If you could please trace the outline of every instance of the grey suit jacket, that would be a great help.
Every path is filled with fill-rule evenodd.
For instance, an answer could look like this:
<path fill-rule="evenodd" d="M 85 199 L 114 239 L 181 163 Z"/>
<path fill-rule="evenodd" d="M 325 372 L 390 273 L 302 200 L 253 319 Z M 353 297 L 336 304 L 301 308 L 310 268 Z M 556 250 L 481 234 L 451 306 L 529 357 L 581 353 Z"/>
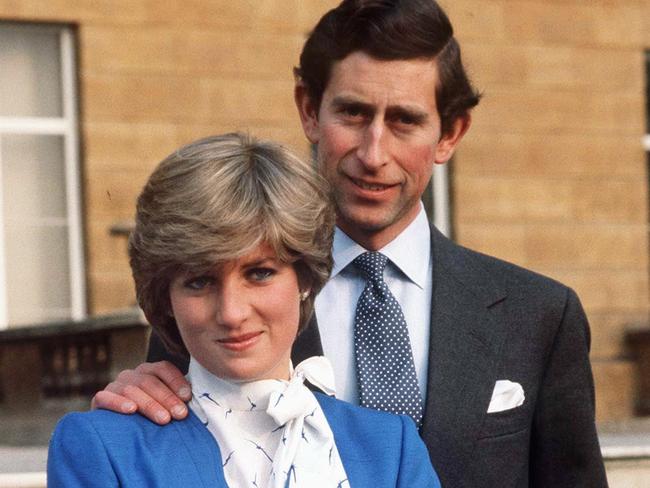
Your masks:
<path fill-rule="evenodd" d="M 587 320 L 576 294 L 564 285 L 513 265 L 457 246 L 432 227 L 433 289 L 427 387 L 424 420 L 420 432 L 444 487 L 458 487 L 606 487 L 607 483 L 594 423 L 594 387 L 588 356 L 590 340 Z M 508 380 L 522 384 L 526 397 L 522 406 L 498 413 L 486 413 L 496 380 Z M 314 317 L 293 346 L 293 363 L 323 353 L 317 323 Z M 149 360 L 161 359 L 153 343 Z"/>

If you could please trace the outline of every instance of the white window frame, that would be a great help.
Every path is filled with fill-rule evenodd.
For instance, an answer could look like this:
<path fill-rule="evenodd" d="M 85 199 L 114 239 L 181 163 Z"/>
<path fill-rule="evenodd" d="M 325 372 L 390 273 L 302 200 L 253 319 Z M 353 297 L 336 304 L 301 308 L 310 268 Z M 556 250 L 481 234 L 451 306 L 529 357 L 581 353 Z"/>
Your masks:
<path fill-rule="evenodd" d="M 79 141 L 76 90 L 75 35 L 69 26 L 61 26 L 51 27 L 60 33 L 60 55 L 62 98 L 62 117 L 14 117 L 0 116 L 0 136 L 8 134 L 37 135 L 58 135 L 63 137 L 64 145 L 64 153 L 67 217 L 71 316 L 71 320 L 81 320 L 87 317 L 86 300 L 85 263 L 84 261 L 80 182 Z M 2 201 L 2 189 L 0 185 L 0 285 L 4 285 L 0 291 L 0 329 L 9 328 L 7 300 L 4 222 L 4 212 Z M 2 177 L 1 171 L 2 165 L 0 160 L 0 182 Z M 23 28 L 29 29 L 29 25 L 25 24 Z"/>
<path fill-rule="evenodd" d="M 451 216 L 449 192 L 449 174 L 448 163 L 442 164 L 435 164 L 432 179 L 432 195 L 433 223 L 438 230 L 448 237 L 451 237 Z"/>

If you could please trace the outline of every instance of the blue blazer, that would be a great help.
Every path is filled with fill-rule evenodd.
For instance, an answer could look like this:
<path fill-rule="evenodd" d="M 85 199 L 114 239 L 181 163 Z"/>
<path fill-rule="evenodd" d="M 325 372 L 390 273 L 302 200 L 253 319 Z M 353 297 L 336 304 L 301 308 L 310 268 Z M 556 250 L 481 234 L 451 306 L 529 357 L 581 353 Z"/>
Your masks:
<path fill-rule="evenodd" d="M 223 465 L 218 445 L 212 435 L 192 412 L 185 420 L 173 422 L 166 426 L 159 426 L 138 415 L 121 415 L 107 410 L 67 414 L 57 425 L 50 443 L 47 470 L 49 487 L 105 487 L 112 486 L 135 487 L 227 487 L 222 469 L 215 469 Z M 420 438 L 411 419 L 354 406 L 319 393 L 315 394 L 330 424 L 351 488 L 362 487 L 440 488 L 440 483 L 430 463 L 427 450 Z"/>

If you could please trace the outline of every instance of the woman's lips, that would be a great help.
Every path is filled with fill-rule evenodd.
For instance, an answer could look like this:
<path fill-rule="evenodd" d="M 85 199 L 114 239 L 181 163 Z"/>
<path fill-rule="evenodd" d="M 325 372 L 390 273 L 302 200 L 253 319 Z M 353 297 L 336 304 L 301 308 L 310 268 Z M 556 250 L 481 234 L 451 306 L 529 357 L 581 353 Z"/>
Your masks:
<path fill-rule="evenodd" d="M 230 337 L 219 339 L 217 341 L 220 345 L 229 350 L 239 352 L 247 349 L 253 346 L 258 340 L 262 333 L 261 330 L 260 332 L 256 332 L 244 334 L 238 336 Z"/>

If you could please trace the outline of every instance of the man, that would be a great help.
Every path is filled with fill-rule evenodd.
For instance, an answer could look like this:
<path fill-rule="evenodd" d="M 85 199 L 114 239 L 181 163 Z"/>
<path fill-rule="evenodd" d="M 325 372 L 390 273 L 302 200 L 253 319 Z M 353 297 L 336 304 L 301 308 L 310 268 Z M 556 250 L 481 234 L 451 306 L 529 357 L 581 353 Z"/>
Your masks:
<path fill-rule="evenodd" d="M 296 73 L 295 98 L 305 135 L 316 148 L 319 168 L 332 185 L 338 219 L 334 247 L 335 265 L 331 279 L 316 301 L 316 317 L 294 345 L 294 363 L 315 354 L 326 354 L 334 364 L 339 398 L 374 407 L 364 382 L 375 366 L 363 366 L 364 343 L 357 335 L 360 322 L 367 312 L 364 295 L 370 279 L 358 270 L 357 257 L 368 251 L 379 251 L 389 259 L 383 274 L 388 288 L 396 298 L 408 331 L 407 345 L 398 347 L 408 354 L 395 362 L 414 367 L 417 398 L 393 410 L 409 412 L 417 422 L 443 486 L 526 487 L 607 486 L 594 423 L 594 389 L 588 357 L 590 331 L 576 293 L 563 285 L 507 263 L 458 247 L 427 224 L 420 198 L 432 174 L 433 165 L 448 162 L 471 123 L 470 112 L 479 98 L 464 74 L 458 46 L 446 15 L 433 0 L 347 0 L 322 18 L 305 44 Z M 139 411 L 162 423 L 187 413 L 174 392 L 186 400 L 189 391 L 179 372 L 167 363 L 146 364 L 124 373 L 95 398 L 95 405 L 125 412 Z M 154 344 L 149 360 L 157 359 Z M 383 391 L 381 380 L 372 387 Z"/>

